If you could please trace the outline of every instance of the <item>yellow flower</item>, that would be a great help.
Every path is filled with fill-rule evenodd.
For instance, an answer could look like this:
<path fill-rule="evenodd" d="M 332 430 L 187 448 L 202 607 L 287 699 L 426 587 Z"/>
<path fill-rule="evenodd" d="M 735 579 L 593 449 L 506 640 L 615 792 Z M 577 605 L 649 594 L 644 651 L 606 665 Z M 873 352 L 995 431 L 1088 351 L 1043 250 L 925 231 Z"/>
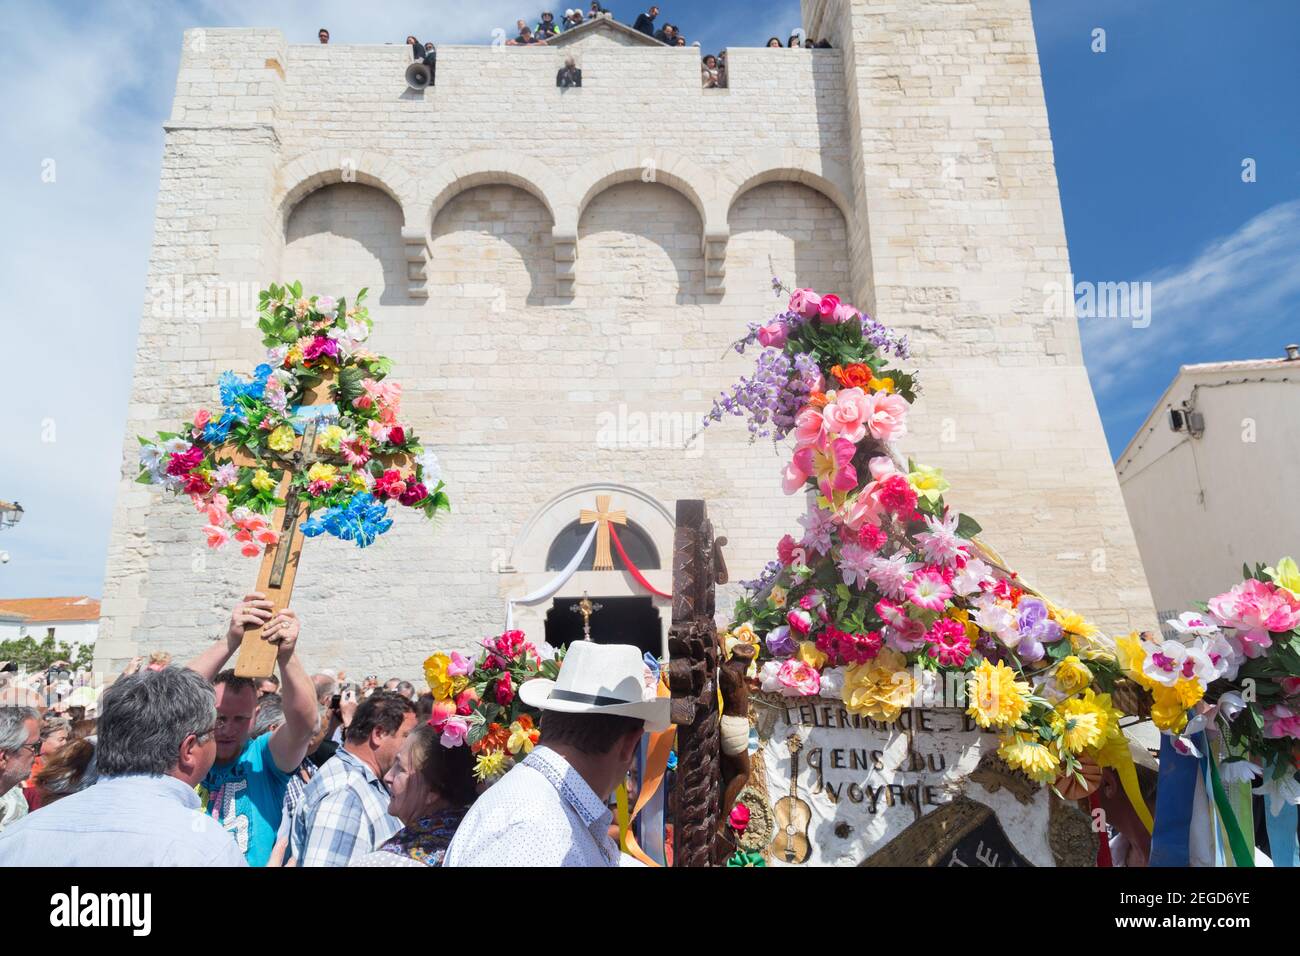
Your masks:
<path fill-rule="evenodd" d="M 947 611 L 947 616 L 963 624 L 966 636 L 973 646 L 980 636 L 980 629 L 974 622 L 970 620 L 969 613 L 966 609 L 954 606 Z"/>
<path fill-rule="evenodd" d="M 337 468 L 332 465 L 320 462 L 312 464 L 308 472 L 308 480 L 312 482 L 324 482 L 327 484 L 333 484 L 337 478 Z"/>
<path fill-rule="evenodd" d="M 302 348 L 297 345 L 293 345 L 288 351 L 285 358 L 284 365 L 289 366 L 302 364 L 304 357 Z"/>
<path fill-rule="evenodd" d="M 770 592 L 769 600 L 773 607 L 782 608 L 786 605 L 787 599 L 787 590 L 779 586 L 773 586 Z"/>
<path fill-rule="evenodd" d="M 919 497 L 923 497 L 933 503 L 946 491 L 950 488 L 949 482 L 943 478 L 941 471 L 937 468 L 918 464 L 908 473 L 907 478 L 909 484 Z"/>
<path fill-rule="evenodd" d="M 1022 771 L 1032 778 L 1041 782 L 1047 782 L 1055 778 L 1059 765 L 1058 757 L 1035 735 L 1023 733 L 1015 733 L 1002 739 L 999 746 L 998 753 L 1009 766 Z"/>
<path fill-rule="evenodd" d="M 452 696 L 457 696 L 463 692 L 469 685 L 469 678 L 465 675 L 458 675 L 452 678 Z"/>
<path fill-rule="evenodd" d="M 1128 636 L 1115 638 L 1118 662 L 1125 675 L 1143 687 L 1149 690 L 1155 686 L 1155 682 L 1143 672 L 1143 665 L 1145 661 L 1145 652 L 1142 648 L 1140 638 L 1137 632 L 1131 632 Z"/>
<path fill-rule="evenodd" d="M 1205 689 L 1197 679 L 1181 679 L 1173 686 L 1180 700 L 1185 708 L 1191 708 L 1202 699 Z"/>
<path fill-rule="evenodd" d="M 259 491 L 269 491 L 276 487 L 276 483 L 265 469 L 258 469 L 251 481 L 251 486 Z"/>
<path fill-rule="evenodd" d="M 424 673 L 431 692 L 436 700 L 446 700 L 452 696 L 454 683 L 447 671 L 450 661 L 449 655 L 438 653 L 433 655 L 424 662 Z"/>
<path fill-rule="evenodd" d="M 809 641 L 800 642 L 795 658 L 820 672 L 827 660 L 827 655 L 818 649 L 814 643 Z"/>
<path fill-rule="evenodd" d="M 731 657 L 736 646 L 742 643 L 749 644 L 757 651 L 760 646 L 760 639 L 749 623 L 743 623 L 724 635 L 723 642 L 724 653 L 727 658 Z"/>
<path fill-rule="evenodd" d="M 510 731 L 507 743 L 507 748 L 512 755 L 517 754 L 522 750 L 524 754 L 530 753 L 539 738 L 539 733 L 531 724 L 530 718 L 526 726 L 522 720 L 517 720 L 510 725 Z"/>
<path fill-rule="evenodd" d="M 1093 637 L 1098 633 L 1099 629 L 1085 620 L 1082 616 L 1068 609 L 1059 608 L 1049 603 L 1049 610 L 1051 615 L 1060 625 L 1065 632 L 1085 637 Z"/>
<path fill-rule="evenodd" d="M 968 713 L 983 729 L 991 726 L 1005 728 L 1016 724 L 1028 709 L 1029 704 L 1024 695 L 1031 691 L 1028 683 L 1016 680 L 1016 672 L 1002 663 L 992 664 L 985 659 L 975 669 L 967 683 Z"/>
<path fill-rule="evenodd" d="M 1107 722 L 1105 735 L 1092 752 L 1098 764 L 1104 767 L 1116 767 L 1129 758 L 1129 748 L 1128 741 L 1120 725 L 1120 719 L 1124 714 L 1113 705 L 1110 694 L 1100 693 L 1093 698 L 1099 708 L 1105 712 Z"/>
<path fill-rule="evenodd" d="M 337 425 L 329 425 L 323 432 L 318 440 L 318 446 L 327 450 L 336 452 L 339 451 L 340 443 L 347 435 L 346 431 L 341 427 Z"/>
<path fill-rule="evenodd" d="M 1296 597 L 1300 599 L 1300 567 L 1294 559 L 1288 556 L 1279 560 L 1276 569 L 1271 567 L 1265 569 L 1265 573 L 1269 575 L 1277 586 L 1286 590 Z"/>
<path fill-rule="evenodd" d="M 477 757 L 473 774 L 481 783 L 494 779 L 501 775 L 505 768 L 506 756 L 502 750 L 481 752 Z"/>
<path fill-rule="evenodd" d="M 1056 683 L 1062 692 L 1068 695 L 1075 694 L 1092 684 L 1093 675 L 1087 666 L 1075 655 L 1069 655 L 1061 660 L 1056 669 L 1055 678 Z"/>
<path fill-rule="evenodd" d="M 1152 688 L 1153 703 L 1151 710 L 1152 721 L 1158 729 L 1179 734 L 1187 724 L 1187 709 L 1177 688 L 1156 684 Z"/>
<path fill-rule="evenodd" d="M 887 377 L 882 379 L 878 379 L 873 375 L 868 383 L 868 390 L 872 392 L 878 392 L 894 393 L 896 389 L 895 383 L 893 377 Z"/>
<path fill-rule="evenodd" d="M 875 659 L 846 669 L 842 697 L 849 712 L 887 723 L 897 719 L 903 708 L 910 705 L 916 693 L 916 681 L 907 670 L 905 657 L 890 648 L 880 652 Z"/>
<path fill-rule="evenodd" d="M 1104 709 L 1099 707 L 1090 688 L 1082 698 L 1068 699 L 1058 704 L 1050 718 L 1052 728 L 1059 735 L 1062 748 L 1074 754 L 1102 743 L 1108 730 L 1108 715 Z"/>
<path fill-rule="evenodd" d="M 292 451 L 295 443 L 295 433 L 293 428 L 286 424 L 282 424 L 272 431 L 268 437 L 268 446 L 273 450 L 284 453 Z"/>
<path fill-rule="evenodd" d="M 354 471 L 349 478 L 349 483 L 353 489 L 361 491 L 367 490 L 369 486 L 364 473 L 359 471 Z"/>

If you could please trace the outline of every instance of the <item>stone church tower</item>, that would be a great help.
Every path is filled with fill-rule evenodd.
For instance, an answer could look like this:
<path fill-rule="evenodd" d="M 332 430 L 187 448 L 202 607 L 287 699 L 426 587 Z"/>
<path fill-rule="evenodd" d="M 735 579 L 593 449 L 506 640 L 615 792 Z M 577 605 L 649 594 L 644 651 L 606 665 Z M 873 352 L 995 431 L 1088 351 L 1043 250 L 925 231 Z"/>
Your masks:
<path fill-rule="evenodd" d="M 305 620 L 302 650 L 310 666 L 413 677 L 432 648 L 464 648 L 503 629 L 507 599 L 537 590 L 576 550 L 578 512 L 603 492 L 631 521 L 622 538 L 654 585 L 669 591 L 674 501 L 706 498 L 735 580 L 755 577 L 805 505 L 780 493 L 781 456 L 731 420 L 683 448 L 714 397 L 752 363 L 727 345 L 777 309 L 769 278 L 839 293 L 886 323 L 910 331 L 923 388 L 903 449 L 951 478 L 949 500 L 984 524 L 984 538 L 1039 588 L 1115 633 L 1153 624 L 1150 599 L 1084 367 L 1075 322 L 1044 310 L 1045 289 L 1071 273 L 1028 0 L 803 0 L 804 27 L 834 50 L 728 49 L 729 89 L 702 89 L 697 50 L 665 47 L 610 21 L 597 21 L 547 47 L 441 46 L 434 87 L 414 93 L 402 79 L 410 57 L 405 45 L 289 45 L 276 29 L 187 31 L 162 166 L 155 231 L 105 587 L 98 664 L 110 668 L 153 648 L 188 655 L 222 630 L 230 603 L 255 581 L 256 563 L 231 552 L 207 552 L 190 507 L 135 483 L 137 434 L 150 434 L 215 401 L 215 379 L 226 368 L 246 374 L 262 357 L 254 295 L 271 281 L 301 280 L 307 292 L 352 296 L 365 285 L 376 326 L 372 347 L 394 359 L 407 417 L 440 460 L 454 511 L 434 525 L 402 513 L 394 529 L 367 551 L 327 537 L 307 542 L 293 602 Z M 656 647 L 670 612 L 622 571 L 583 570 L 552 600 L 515 607 L 514 621 L 534 638 L 567 639 L 581 622 L 569 608 L 585 591 L 602 604 L 592 630 Z M 568 54 L 583 68 L 582 89 L 557 89 L 554 75 Z"/>

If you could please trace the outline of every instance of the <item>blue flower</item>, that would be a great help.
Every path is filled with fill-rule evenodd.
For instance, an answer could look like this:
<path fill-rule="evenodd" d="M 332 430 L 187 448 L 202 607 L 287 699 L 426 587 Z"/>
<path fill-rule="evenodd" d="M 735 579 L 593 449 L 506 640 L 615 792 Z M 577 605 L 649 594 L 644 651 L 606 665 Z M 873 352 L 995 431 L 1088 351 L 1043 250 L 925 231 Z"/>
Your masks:
<path fill-rule="evenodd" d="M 222 444 L 227 440 L 231 427 L 235 421 L 241 421 L 242 417 L 231 412 L 226 412 L 220 419 L 214 422 L 210 422 L 203 428 L 202 437 L 204 442 L 215 445 Z"/>
<path fill-rule="evenodd" d="M 343 540 L 353 541 L 361 548 L 369 546 L 377 536 L 384 533 L 391 528 L 393 521 L 388 515 L 387 505 L 376 501 L 370 493 L 362 492 L 353 496 L 345 508 L 332 507 L 310 518 L 302 524 L 303 535 L 314 538 L 325 531 Z"/>

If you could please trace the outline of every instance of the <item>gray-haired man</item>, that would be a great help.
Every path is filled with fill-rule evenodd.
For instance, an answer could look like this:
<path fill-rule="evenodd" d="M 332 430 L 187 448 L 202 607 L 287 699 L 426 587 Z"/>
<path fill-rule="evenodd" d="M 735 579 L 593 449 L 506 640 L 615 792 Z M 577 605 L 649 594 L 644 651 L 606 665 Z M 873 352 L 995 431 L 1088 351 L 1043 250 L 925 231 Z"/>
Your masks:
<path fill-rule="evenodd" d="M 0 835 L 0 866 L 244 866 L 246 860 L 220 824 L 202 813 L 195 789 L 214 762 L 217 715 L 214 690 L 208 681 L 188 669 L 168 668 L 161 671 L 145 671 L 119 679 L 102 695 L 96 756 L 100 780 L 94 786 L 64 798 L 5 829 Z"/>
<path fill-rule="evenodd" d="M 0 707 L 0 830 L 22 818 L 27 814 L 27 805 L 21 785 L 29 774 L 35 757 L 41 749 L 40 716 L 36 709 L 29 707 Z"/>

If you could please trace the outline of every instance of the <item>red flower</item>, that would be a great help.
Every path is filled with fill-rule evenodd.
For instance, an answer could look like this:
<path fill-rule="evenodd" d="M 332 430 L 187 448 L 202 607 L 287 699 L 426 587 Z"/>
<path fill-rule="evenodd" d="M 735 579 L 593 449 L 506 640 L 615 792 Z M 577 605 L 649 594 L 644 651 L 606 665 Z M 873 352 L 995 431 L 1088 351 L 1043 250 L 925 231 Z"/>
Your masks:
<path fill-rule="evenodd" d="M 374 496 L 384 498 L 400 498 L 407 490 L 407 484 L 401 477 L 400 472 L 396 469 L 389 469 L 376 479 L 374 489 Z"/>
<path fill-rule="evenodd" d="M 507 673 L 497 680 L 495 687 L 495 695 L 497 703 L 502 706 L 507 706 L 513 701 L 515 694 L 510 675 Z"/>
<path fill-rule="evenodd" d="M 474 704 L 478 702 L 478 696 L 472 688 L 468 688 L 456 697 L 456 713 L 461 716 L 469 716 L 472 712 Z"/>
<path fill-rule="evenodd" d="M 404 445 L 406 441 L 405 433 L 402 426 L 393 426 L 390 430 L 388 436 L 389 442 L 395 445 Z"/>
<path fill-rule="evenodd" d="M 859 530 L 859 542 L 861 546 L 873 551 L 877 550 L 887 542 L 887 534 L 879 527 L 865 522 Z"/>
<path fill-rule="evenodd" d="M 206 495 L 211 489 L 211 485 L 201 474 L 194 472 L 183 476 L 184 490 L 187 494 L 197 495 Z"/>
<path fill-rule="evenodd" d="M 427 498 L 428 494 L 427 487 L 422 483 L 416 482 L 408 485 L 406 489 L 400 496 L 400 504 L 408 506 L 412 506 Z"/>
<path fill-rule="evenodd" d="M 167 467 L 167 474 L 174 476 L 182 476 L 191 471 L 202 462 L 205 456 L 203 449 L 195 445 L 185 452 L 172 454 Z"/>
<path fill-rule="evenodd" d="M 783 565 L 790 565 L 794 559 L 794 551 L 796 547 L 796 543 L 791 535 L 787 534 L 782 537 L 777 546 L 778 557 Z"/>
<path fill-rule="evenodd" d="M 905 520 L 911 520 L 916 514 L 917 495 L 908 482 L 906 477 L 899 473 L 888 477 L 881 482 L 878 494 L 881 504 L 891 513 Z"/>

